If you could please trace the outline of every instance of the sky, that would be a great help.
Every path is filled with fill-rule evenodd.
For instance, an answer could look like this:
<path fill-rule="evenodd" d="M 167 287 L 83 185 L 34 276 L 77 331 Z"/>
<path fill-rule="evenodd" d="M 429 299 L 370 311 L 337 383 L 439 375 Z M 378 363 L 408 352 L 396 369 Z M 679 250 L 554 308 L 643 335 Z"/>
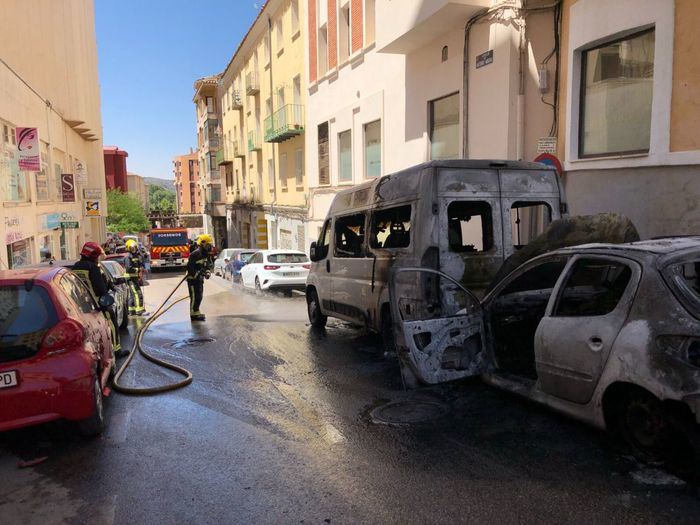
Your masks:
<path fill-rule="evenodd" d="M 102 105 L 103 141 L 105 145 L 116 146 L 128 152 L 127 170 L 143 176 L 172 179 L 172 158 L 196 147 L 196 128 L 193 84 L 196 79 L 223 71 L 258 12 L 261 1 L 243 0 L 94 0 L 98 53 L 98 63 Z"/>

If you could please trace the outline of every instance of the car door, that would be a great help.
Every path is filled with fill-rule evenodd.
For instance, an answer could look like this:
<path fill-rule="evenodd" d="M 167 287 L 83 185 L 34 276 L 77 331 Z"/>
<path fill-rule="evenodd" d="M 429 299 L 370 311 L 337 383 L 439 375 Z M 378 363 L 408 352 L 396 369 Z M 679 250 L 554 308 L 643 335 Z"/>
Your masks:
<path fill-rule="evenodd" d="M 244 286 L 249 287 L 254 287 L 254 282 L 255 276 L 257 275 L 257 271 L 259 267 L 262 262 L 263 256 L 262 252 L 258 252 L 252 256 L 248 264 L 245 265 L 241 270 L 241 276 Z"/>
<path fill-rule="evenodd" d="M 432 269 L 404 267 L 392 269 L 389 285 L 390 299 L 396 344 L 403 379 L 407 386 L 414 386 L 418 383 L 434 384 L 480 374 L 490 368 L 490 360 L 486 357 L 483 313 L 478 299 L 454 279 L 443 273 Z"/>
<path fill-rule="evenodd" d="M 641 277 L 641 267 L 634 261 L 621 257 L 581 254 L 574 257 L 569 264 L 548 307 L 548 312 L 539 324 L 535 337 L 535 354 L 539 388 L 546 393 L 575 403 L 584 404 L 590 400 L 617 336 L 625 323 Z"/>
<path fill-rule="evenodd" d="M 371 271 L 373 259 L 369 257 L 366 242 L 366 231 L 367 213 L 363 211 L 348 215 L 336 217 L 334 221 L 333 234 L 333 247 L 331 261 L 331 308 L 339 317 L 347 320 L 365 322 L 371 299 L 367 294 L 371 279 Z"/>
<path fill-rule="evenodd" d="M 315 256 L 312 260 L 310 273 L 309 284 L 315 285 L 318 298 L 324 311 L 329 312 L 331 304 L 331 253 L 330 253 L 332 233 L 332 218 L 327 218 L 320 231 L 315 250 Z"/>

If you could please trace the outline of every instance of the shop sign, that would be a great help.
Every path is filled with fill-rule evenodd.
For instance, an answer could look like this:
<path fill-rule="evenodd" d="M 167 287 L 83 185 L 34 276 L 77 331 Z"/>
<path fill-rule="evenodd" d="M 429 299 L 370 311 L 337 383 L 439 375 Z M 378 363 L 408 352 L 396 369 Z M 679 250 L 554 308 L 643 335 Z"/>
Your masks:
<path fill-rule="evenodd" d="M 556 154 L 557 142 L 557 137 L 543 137 L 538 139 L 537 153 L 541 153 Z"/>
<path fill-rule="evenodd" d="M 61 174 L 61 184 L 62 202 L 75 202 L 75 183 L 73 174 Z"/>
<path fill-rule="evenodd" d="M 78 217 L 69 212 L 64 212 L 60 214 L 61 221 L 77 221 Z"/>
<path fill-rule="evenodd" d="M 53 213 L 49 214 L 44 214 L 40 216 L 40 222 L 42 230 L 51 230 L 58 229 L 60 226 L 61 217 L 59 213 Z"/>
<path fill-rule="evenodd" d="M 489 65 L 493 63 L 493 50 L 489 50 L 479 55 L 477 55 L 475 68 L 478 69 L 485 66 Z"/>
<path fill-rule="evenodd" d="M 41 163 L 39 141 L 38 129 L 30 127 L 16 127 L 16 142 L 19 155 L 18 164 L 20 170 L 37 172 L 41 171 Z"/>
<path fill-rule="evenodd" d="M 28 237 L 25 233 L 26 228 L 25 225 L 25 218 L 21 216 L 4 216 L 5 228 L 5 244 L 10 244 Z"/>
<path fill-rule="evenodd" d="M 86 199 L 101 199 L 102 197 L 102 190 L 99 188 L 84 188 L 83 191 L 83 197 Z"/>
<path fill-rule="evenodd" d="M 85 163 L 75 158 L 74 165 L 74 172 L 76 180 L 80 184 L 87 184 L 88 182 L 87 168 Z"/>
<path fill-rule="evenodd" d="M 101 217 L 101 200 L 86 200 L 84 203 L 84 212 L 86 217 Z"/>
<path fill-rule="evenodd" d="M 79 222 L 77 221 L 61 221 L 59 226 L 63 229 L 79 229 Z"/>

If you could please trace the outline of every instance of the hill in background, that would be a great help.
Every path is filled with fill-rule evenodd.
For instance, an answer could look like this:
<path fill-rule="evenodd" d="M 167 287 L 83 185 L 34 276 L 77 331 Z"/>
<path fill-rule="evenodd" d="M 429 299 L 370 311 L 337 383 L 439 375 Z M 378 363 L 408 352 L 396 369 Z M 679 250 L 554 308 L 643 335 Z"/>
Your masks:
<path fill-rule="evenodd" d="M 149 185 L 158 186 L 168 191 L 175 193 L 175 189 L 174 180 L 170 179 L 166 179 L 151 177 L 144 177 L 144 182 Z"/>

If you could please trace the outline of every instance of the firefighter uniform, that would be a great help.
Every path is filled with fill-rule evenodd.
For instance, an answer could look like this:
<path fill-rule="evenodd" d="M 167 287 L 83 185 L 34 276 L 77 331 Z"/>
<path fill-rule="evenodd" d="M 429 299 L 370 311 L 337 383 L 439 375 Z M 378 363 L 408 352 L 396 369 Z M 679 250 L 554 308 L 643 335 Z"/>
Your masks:
<path fill-rule="evenodd" d="M 125 267 L 126 275 L 130 290 L 129 315 L 143 315 L 145 312 L 142 289 L 139 283 L 139 273 L 144 267 L 144 262 L 135 240 L 131 239 L 127 241 L 127 255 Z"/>
<path fill-rule="evenodd" d="M 104 274 L 104 270 L 99 266 L 99 263 L 85 255 L 81 255 L 81 259 L 72 267 L 72 271 L 87 285 L 96 301 L 102 296 L 109 292 L 108 280 Z M 113 306 L 103 312 L 110 325 L 111 337 L 115 354 L 121 354 L 121 344 L 115 307 Z"/>
<path fill-rule="evenodd" d="M 187 265 L 187 281 L 190 300 L 190 316 L 192 321 L 205 321 L 205 315 L 199 311 L 203 296 L 203 283 L 204 279 L 208 279 L 211 274 L 213 263 L 211 255 L 211 249 L 213 248 L 211 236 L 204 234 L 198 238 L 197 243 L 198 247 L 190 253 Z"/>

